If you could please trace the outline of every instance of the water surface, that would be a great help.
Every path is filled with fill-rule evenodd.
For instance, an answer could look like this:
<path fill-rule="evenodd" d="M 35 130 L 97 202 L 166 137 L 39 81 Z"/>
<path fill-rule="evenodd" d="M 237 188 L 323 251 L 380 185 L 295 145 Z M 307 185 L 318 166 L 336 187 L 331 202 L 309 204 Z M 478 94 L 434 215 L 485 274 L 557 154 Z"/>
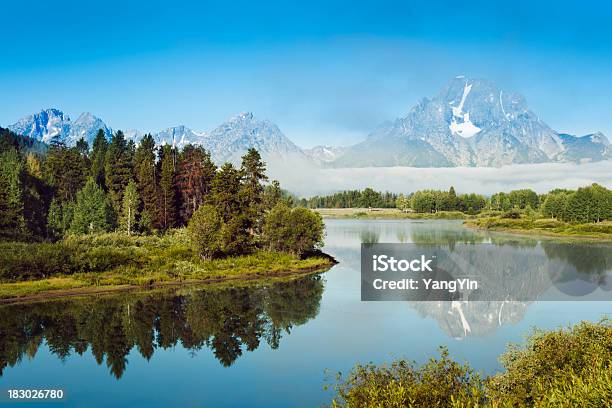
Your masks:
<path fill-rule="evenodd" d="M 23 387 L 60 387 L 66 389 L 66 406 L 237 406 L 317 406 L 329 401 L 331 393 L 322 387 L 338 371 L 345 372 L 357 362 L 381 362 L 400 357 L 422 362 L 437 354 L 438 346 L 448 346 L 452 356 L 488 373 L 501 369 L 497 358 L 508 342 L 520 342 L 531 327 L 554 328 L 584 320 L 596 320 L 612 311 L 612 301 L 570 301 L 569 299 L 609 298 L 612 275 L 612 248 L 609 244 L 568 242 L 483 233 L 466 229 L 457 221 L 327 220 L 326 252 L 336 257 L 340 263 L 324 274 L 271 284 L 231 288 L 196 287 L 43 302 L 0 307 L 0 390 Z M 449 246 L 466 243 L 491 243 L 494 253 L 482 258 L 492 263 L 494 273 L 515 273 L 529 278 L 533 290 L 539 294 L 553 291 L 569 300 L 520 302 L 360 302 L 360 244 L 364 242 L 409 242 Z M 552 287 L 537 286 L 539 274 L 552 272 L 564 276 L 563 285 Z"/>

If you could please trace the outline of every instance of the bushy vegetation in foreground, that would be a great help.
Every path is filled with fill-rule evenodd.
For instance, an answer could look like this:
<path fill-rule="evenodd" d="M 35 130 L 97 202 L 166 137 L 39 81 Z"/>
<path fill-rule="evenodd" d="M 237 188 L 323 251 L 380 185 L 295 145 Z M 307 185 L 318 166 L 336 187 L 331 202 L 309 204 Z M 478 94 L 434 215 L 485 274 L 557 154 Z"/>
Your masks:
<path fill-rule="evenodd" d="M 390 365 L 358 365 L 345 377 L 339 375 L 335 388 L 337 395 L 332 402 L 332 407 L 511 407 L 518 406 L 541 407 L 608 407 L 612 401 L 612 320 L 607 318 L 597 323 L 583 322 L 568 329 L 561 329 L 547 332 L 535 331 L 523 346 L 513 345 L 500 358 L 505 371 L 488 377 L 481 376 L 467 365 L 462 365 L 450 359 L 447 351 L 442 349 L 440 358 L 431 360 L 422 366 L 403 360 L 394 362 Z"/>
<path fill-rule="evenodd" d="M 248 254 L 211 259 L 203 259 L 193 250 L 194 246 L 185 229 L 172 230 L 161 236 L 129 236 L 120 232 L 100 234 L 71 235 L 55 243 L 24 243 L 20 242 L 0 243 L 0 298 L 28 295 L 48 291 L 112 285 L 146 285 L 164 282 L 180 282 L 192 280 L 218 280 L 243 278 L 248 279 L 255 277 L 262 278 L 290 272 L 302 272 L 329 267 L 332 263 L 329 258 L 317 255 L 301 259 L 288 253 L 256 250 Z"/>

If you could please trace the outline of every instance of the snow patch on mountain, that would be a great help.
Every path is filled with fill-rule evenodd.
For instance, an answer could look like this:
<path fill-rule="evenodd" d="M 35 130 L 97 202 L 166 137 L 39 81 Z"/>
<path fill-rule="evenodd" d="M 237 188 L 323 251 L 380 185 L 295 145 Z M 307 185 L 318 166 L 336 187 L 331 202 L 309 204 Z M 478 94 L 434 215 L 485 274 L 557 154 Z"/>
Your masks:
<path fill-rule="evenodd" d="M 452 115 L 451 122 L 449 126 L 451 133 L 466 138 L 470 138 L 477 134 L 481 129 L 473 124 L 470 120 L 470 116 L 469 112 L 463 112 L 463 108 L 467 97 L 472 89 L 472 84 L 468 84 L 466 80 L 460 103 L 457 107 L 452 107 Z"/>
<path fill-rule="evenodd" d="M 343 147 L 325 146 L 320 145 L 309 149 L 304 149 L 304 153 L 315 163 L 321 165 L 332 162 L 336 160 L 342 156 L 347 149 Z"/>

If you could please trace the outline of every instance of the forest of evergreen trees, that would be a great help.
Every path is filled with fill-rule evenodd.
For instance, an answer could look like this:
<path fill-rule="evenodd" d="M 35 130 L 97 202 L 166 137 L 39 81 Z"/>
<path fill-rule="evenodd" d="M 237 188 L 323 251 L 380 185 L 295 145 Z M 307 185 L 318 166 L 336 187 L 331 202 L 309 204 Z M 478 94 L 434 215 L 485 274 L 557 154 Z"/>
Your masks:
<path fill-rule="evenodd" d="M 378 192 L 369 187 L 363 190 L 349 190 L 323 196 L 315 196 L 308 199 L 302 198 L 297 204 L 309 208 L 394 208 L 396 204 L 397 195 L 389 192 Z"/>
<path fill-rule="evenodd" d="M 0 128 L 0 238 L 6 240 L 57 240 L 68 234 L 98 233 L 119 230 L 129 235 L 163 232 L 175 227 L 187 226 L 194 215 L 198 225 L 190 225 L 191 236 L 200 241 L 196 248 L 202 258 L 247 253 L 257 245 L 301 255 L 322 241 L 323 225 L 319 216 L 306 209 L 289 209 L 278 182 L 267 183 L 266 168 L 258 152 L 252 148 L 245 154 L 239 169 L 228 162 L 218 168 L 212 161 L 209 153 L 201 147 L 189 145 L 180 150 L 168 145 L 157 147 L 151 134 L 144 136 L 137 145 L 118 130 L 109 141 L 100 129 L 91 147 L 81 138 L 73 148 L 54 140 L 46 150 L 25 138 Z M 309 232 L 311 240 L 296 242 L 296 232 L 285 229 L 284 235 L 262 235 L 266 225 L 295 224 L 295 231 Z M 293 242 L 290 247 L 281 247 L 279 242 Z"/>

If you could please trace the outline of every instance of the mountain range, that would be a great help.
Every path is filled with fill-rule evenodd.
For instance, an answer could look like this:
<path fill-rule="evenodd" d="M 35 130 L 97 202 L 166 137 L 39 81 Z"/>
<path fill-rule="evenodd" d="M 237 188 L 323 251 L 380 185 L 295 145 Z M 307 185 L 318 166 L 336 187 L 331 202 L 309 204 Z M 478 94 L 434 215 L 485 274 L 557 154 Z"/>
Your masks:
<path fill-rule="evenodd" d="M 204 146 L 217 164 L 227 161 L 237 163 L 249 147 L 256 147 L 266 161 L 282 165 L 328 167 L 335 168 L 408 166 L 413 167 L 496 167 L 513 164 L 556 162 L 586 162 L 612 159 L 612 148 L 606 136 L 599 132 L 580 137 L 555 131 L 530 110 L 524 98 L 519 94 L 505 92 L 489 81 L 458 76 L 452 80 L 433 98 L 424 98 L 403 117 L 381 124 L 361 142 L 346 147 L 330 146 L 319 146 L 309 149 L 300 149 L 273 122 L 258 119 L 251 113 L 240 113 L 209 132 L 199 132 L 182 125 L 165 129 L 152 135 L 158 144 L 171 144 L 180 147 L 190 143 Z M 81 136 L 91 145 L 100 128 L 109 139 L 114 131 L 99 118 L 90 113 L 83 113 L 75 121 L 58 109 L 47 109 L 20 119 L 8 128 L 14 132 L 48 143 L 55 138 L 73 146 Z M 126 138 L 138 141 L 144 134 L 137 130 L 126 130 Z"/>

